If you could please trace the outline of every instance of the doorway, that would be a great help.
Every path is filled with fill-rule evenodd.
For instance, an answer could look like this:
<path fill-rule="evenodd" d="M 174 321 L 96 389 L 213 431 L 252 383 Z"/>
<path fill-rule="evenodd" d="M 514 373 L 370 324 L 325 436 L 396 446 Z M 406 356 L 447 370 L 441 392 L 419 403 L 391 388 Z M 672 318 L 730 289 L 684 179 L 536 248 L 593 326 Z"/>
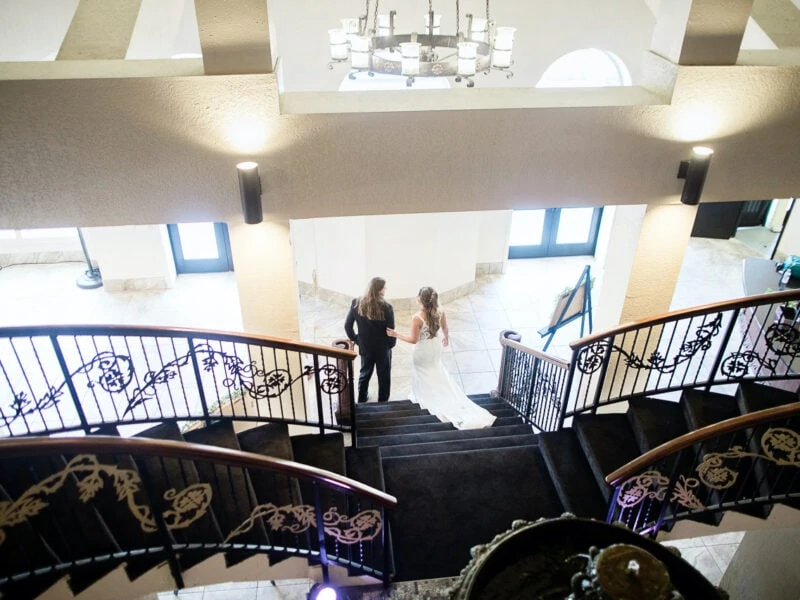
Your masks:
<path fill-rule="evenodd" d="M 167 225 L 171 245 L 177 274 L 233 271 L 233 266 L 228 229 L 226 223 L 183 223 Z"/>
<path fill-rule="evenodd" d="M 579 208 L 559 208 L 513 211 L 509 247 L 509 258 L 531 258 L 594 255 L 603 207 L 581 207 Z"/>

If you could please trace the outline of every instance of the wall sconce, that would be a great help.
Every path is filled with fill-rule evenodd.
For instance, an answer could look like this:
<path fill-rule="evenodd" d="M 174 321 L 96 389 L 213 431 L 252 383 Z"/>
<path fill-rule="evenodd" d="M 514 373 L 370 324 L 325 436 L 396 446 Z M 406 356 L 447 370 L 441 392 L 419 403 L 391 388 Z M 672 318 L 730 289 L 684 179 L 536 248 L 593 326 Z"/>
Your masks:
<path fill-rule="evenodd" d="M 699 146 L 692 148 L 692 156 L 690 160 L 681 161 L 677 177 L 685 180 L 681 198 L 681 202 L 688 205 L 696 205 L 699 203 L 713 152 L 710 148 Z"/>
<path fill-rule="evenodd" d="M 254 162 L 243 162 L 236 165 L 237 167 L 244 222 L 248 224 L 256 224 L 262 222 L 263 218 L 261 196 L 262 192 L 261 183 L 258 171 L 258 164 Z"/>

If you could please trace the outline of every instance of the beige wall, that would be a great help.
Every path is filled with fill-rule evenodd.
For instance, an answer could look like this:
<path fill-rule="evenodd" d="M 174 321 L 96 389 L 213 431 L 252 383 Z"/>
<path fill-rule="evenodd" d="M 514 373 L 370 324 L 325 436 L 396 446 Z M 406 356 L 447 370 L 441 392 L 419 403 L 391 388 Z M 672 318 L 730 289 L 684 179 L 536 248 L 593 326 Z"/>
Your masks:
<path fill-rule="evenodd" d="M 0 82 L 0 227 L 143 224 L 216 220 L 232 222 L 241 219 L 234 164 L 245 157 L 261 162 L 265 212 L 282 218 L 526 208 L 568 205 L 653 204 L 676 200 L 683 184 L 675 177 L 679 161 L 687 158 L 693 141 L 702 140 L 716 149 L 703 201 L 793 196 L 800 185 L 800 155 L 794 150 L 800 134 L 800 95 L 796 94 L 800 69 L 788 67 L 681 67 L 671 106 L 650 106 L 278 116 L 275 78 L 270 75 L 137 79 L 12 81 Z"/>

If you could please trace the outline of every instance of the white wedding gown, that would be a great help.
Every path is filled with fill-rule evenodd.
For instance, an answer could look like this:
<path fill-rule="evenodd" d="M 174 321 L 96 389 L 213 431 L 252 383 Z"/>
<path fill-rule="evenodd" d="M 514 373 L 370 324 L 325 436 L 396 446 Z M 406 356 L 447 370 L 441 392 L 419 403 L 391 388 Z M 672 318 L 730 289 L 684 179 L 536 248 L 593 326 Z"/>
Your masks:
<path fill-rule="evenodd" d="M 442 340 L 438 337 L 432 337 L 427 324 L 423 322 L 418 340 L 413 349 L 411 380 L 411 401 L 419 404 L 442 421 L 451 423 L 458 429 L 475 429 L 489 427 L 495 422 L 496 417 L 470 400 L 457 385 L 443 366 L 442 359 Z"/>

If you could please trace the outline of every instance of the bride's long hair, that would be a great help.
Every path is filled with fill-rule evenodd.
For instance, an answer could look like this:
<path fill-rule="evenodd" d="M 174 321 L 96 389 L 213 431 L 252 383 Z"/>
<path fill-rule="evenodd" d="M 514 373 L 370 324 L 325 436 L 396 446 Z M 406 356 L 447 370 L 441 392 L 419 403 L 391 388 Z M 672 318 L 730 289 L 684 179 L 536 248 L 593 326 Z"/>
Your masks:
<path fill-rule="evenodd" d="M 366 291 L 358 300 L 357 305 L 358 314 L 369 320 L 384 320 L 386 316 L 386 303 L 380 293 L 384 288 L 386 283 L 385 279 L 378 277 L 373 277 L 370 281 Z"/>
<path fill-rule="evenodd" d="M 435 337 L 440 327 L 440 316 L 438 304 L 438 294 L 432 287 L 423 287 L 419 290 L 418 297 L 423 309 L 431 336 Z"/>

